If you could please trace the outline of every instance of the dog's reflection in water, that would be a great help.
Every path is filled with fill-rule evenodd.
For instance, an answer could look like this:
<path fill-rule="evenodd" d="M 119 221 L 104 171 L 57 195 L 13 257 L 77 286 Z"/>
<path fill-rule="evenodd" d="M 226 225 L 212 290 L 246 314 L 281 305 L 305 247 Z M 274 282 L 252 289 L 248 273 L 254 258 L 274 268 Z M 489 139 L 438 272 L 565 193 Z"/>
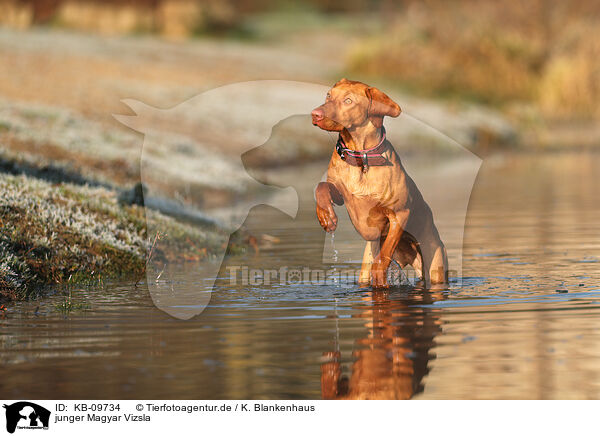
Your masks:
<path fill-rule="evenodd" d="M 361 305 L 359 317 L 364 318 L 368 334 L 364 337 L 356 340 L 353 355 L 354 361 L 351 365 L 351 373 L 349 377 L 343 374 L 340 351 L 324 352 L 326 362 L 321 365 L 321 387 L 323 399 L 408 399 L 424 390 L 423 378 L 429 371 L 428 362 L 436 357 L 432 352 L 435 337 L 441 330 L 441 322 L 436 310 L 426 304 L 442 299 L 442 293 L 423 291 L 406 293 L 398 290 L 377 290 L 366 292 L 364 297 L 365 305 Z"/>

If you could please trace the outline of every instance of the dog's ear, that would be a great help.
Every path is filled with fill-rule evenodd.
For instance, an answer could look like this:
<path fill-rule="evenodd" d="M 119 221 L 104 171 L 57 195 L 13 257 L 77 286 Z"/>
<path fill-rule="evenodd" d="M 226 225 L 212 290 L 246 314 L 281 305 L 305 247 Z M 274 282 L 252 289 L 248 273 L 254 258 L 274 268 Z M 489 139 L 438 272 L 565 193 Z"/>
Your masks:
<path fill-rule="evenodd" d="M 396 103 L 384 93 L 375 87 L 368 87 L 365 92 L 371 102 L 369 111 L 369 115 L 398 117 L 401 113 L 401 109 L 397 103 Z"/>
<path fill-rule="evenodd" d="M 344 84 L 349 83 L 349 80 L 345 78 L 343 78 L 341 79 L 332 86 L 335 87 L 341 84 Z"/>

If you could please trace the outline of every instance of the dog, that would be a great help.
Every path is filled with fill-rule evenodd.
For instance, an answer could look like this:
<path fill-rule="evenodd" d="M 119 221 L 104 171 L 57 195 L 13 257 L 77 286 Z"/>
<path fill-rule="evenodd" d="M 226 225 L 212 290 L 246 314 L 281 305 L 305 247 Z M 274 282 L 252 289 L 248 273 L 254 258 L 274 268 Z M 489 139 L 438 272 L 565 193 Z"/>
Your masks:
<path fill-rule="evenodd" d="M 319 183 L 315 190 L 316 212 L 320 224 L 326 232 L 334 232 L 337 226 L 337 216 L 332 205 L 345 205 L 355 229 L 366 242 L 358 285 L 379 288 L 388 288 L 387 270 L 393 258 L 402 268 L 411 265 L 418 276 L 427 285 L 447 283 L 448 264 L 446 250 L 435 225 L 432 212 L 413 180 L 409 177 L 393 147 L 386 137 L 383 121 L 384 116 L 397 117 L 402 113 L 399 105 L 377 88 L 343 78 L 332 87 L 327 94 L 325 103 L 311 111 L 312 124 L 326 131 L 339 132 L 339 138 L 328 167 L 326 182 Z"/>

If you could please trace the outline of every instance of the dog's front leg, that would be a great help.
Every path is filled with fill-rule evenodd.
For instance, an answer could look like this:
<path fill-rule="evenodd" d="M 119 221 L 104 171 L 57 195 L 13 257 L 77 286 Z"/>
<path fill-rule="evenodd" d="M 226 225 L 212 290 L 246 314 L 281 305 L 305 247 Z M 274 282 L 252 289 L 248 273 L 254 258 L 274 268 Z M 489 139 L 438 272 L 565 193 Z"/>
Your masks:
<path fill-rule="evenodd" d="M 384 288 L 388 287 L 387 278 L 387 270 L 391 262 L 393 254 L 400 240 L 409 215 L 409 210 L 403 210 L 396 212 L 385 208 L 381 208 L 381 212 L 388 218 L 389 226 L 387 235 L 382 245 L 379 254 L 374 258 L 371 274 L 373 287 L 378 288 Z"/>
<path fill-rule="evenodd" d="M 328 182 L 320 182 L 315 190 L 316 208 L 316 213 L 319 221 L 324 230 L 328 232 L 334 232 L 337 226 L 337 216 L 333 208 L 333 204 L 334 202 L 339 205 L 343 204 L 343 197 L 332 183 Z"/>

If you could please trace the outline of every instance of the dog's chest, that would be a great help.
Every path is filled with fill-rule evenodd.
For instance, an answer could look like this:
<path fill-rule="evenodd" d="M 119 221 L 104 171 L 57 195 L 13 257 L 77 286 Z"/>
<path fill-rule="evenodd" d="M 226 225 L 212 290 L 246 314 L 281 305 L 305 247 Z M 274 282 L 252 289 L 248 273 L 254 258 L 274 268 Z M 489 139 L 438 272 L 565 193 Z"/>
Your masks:
<path fill-rule="evenodd" d="M 396 190 L 397 184 L 396 176 L 390 167 L 371 167 L 364 173 L 360 167 L 353 167 L 342 162 L 345 166 L 340 166 L 335 169 L 334 179 L 336 180 L 336 184 L 341 190 L 346 201 L 372 203 L 388 207 L 392 206 L 397 196 Z"/>

